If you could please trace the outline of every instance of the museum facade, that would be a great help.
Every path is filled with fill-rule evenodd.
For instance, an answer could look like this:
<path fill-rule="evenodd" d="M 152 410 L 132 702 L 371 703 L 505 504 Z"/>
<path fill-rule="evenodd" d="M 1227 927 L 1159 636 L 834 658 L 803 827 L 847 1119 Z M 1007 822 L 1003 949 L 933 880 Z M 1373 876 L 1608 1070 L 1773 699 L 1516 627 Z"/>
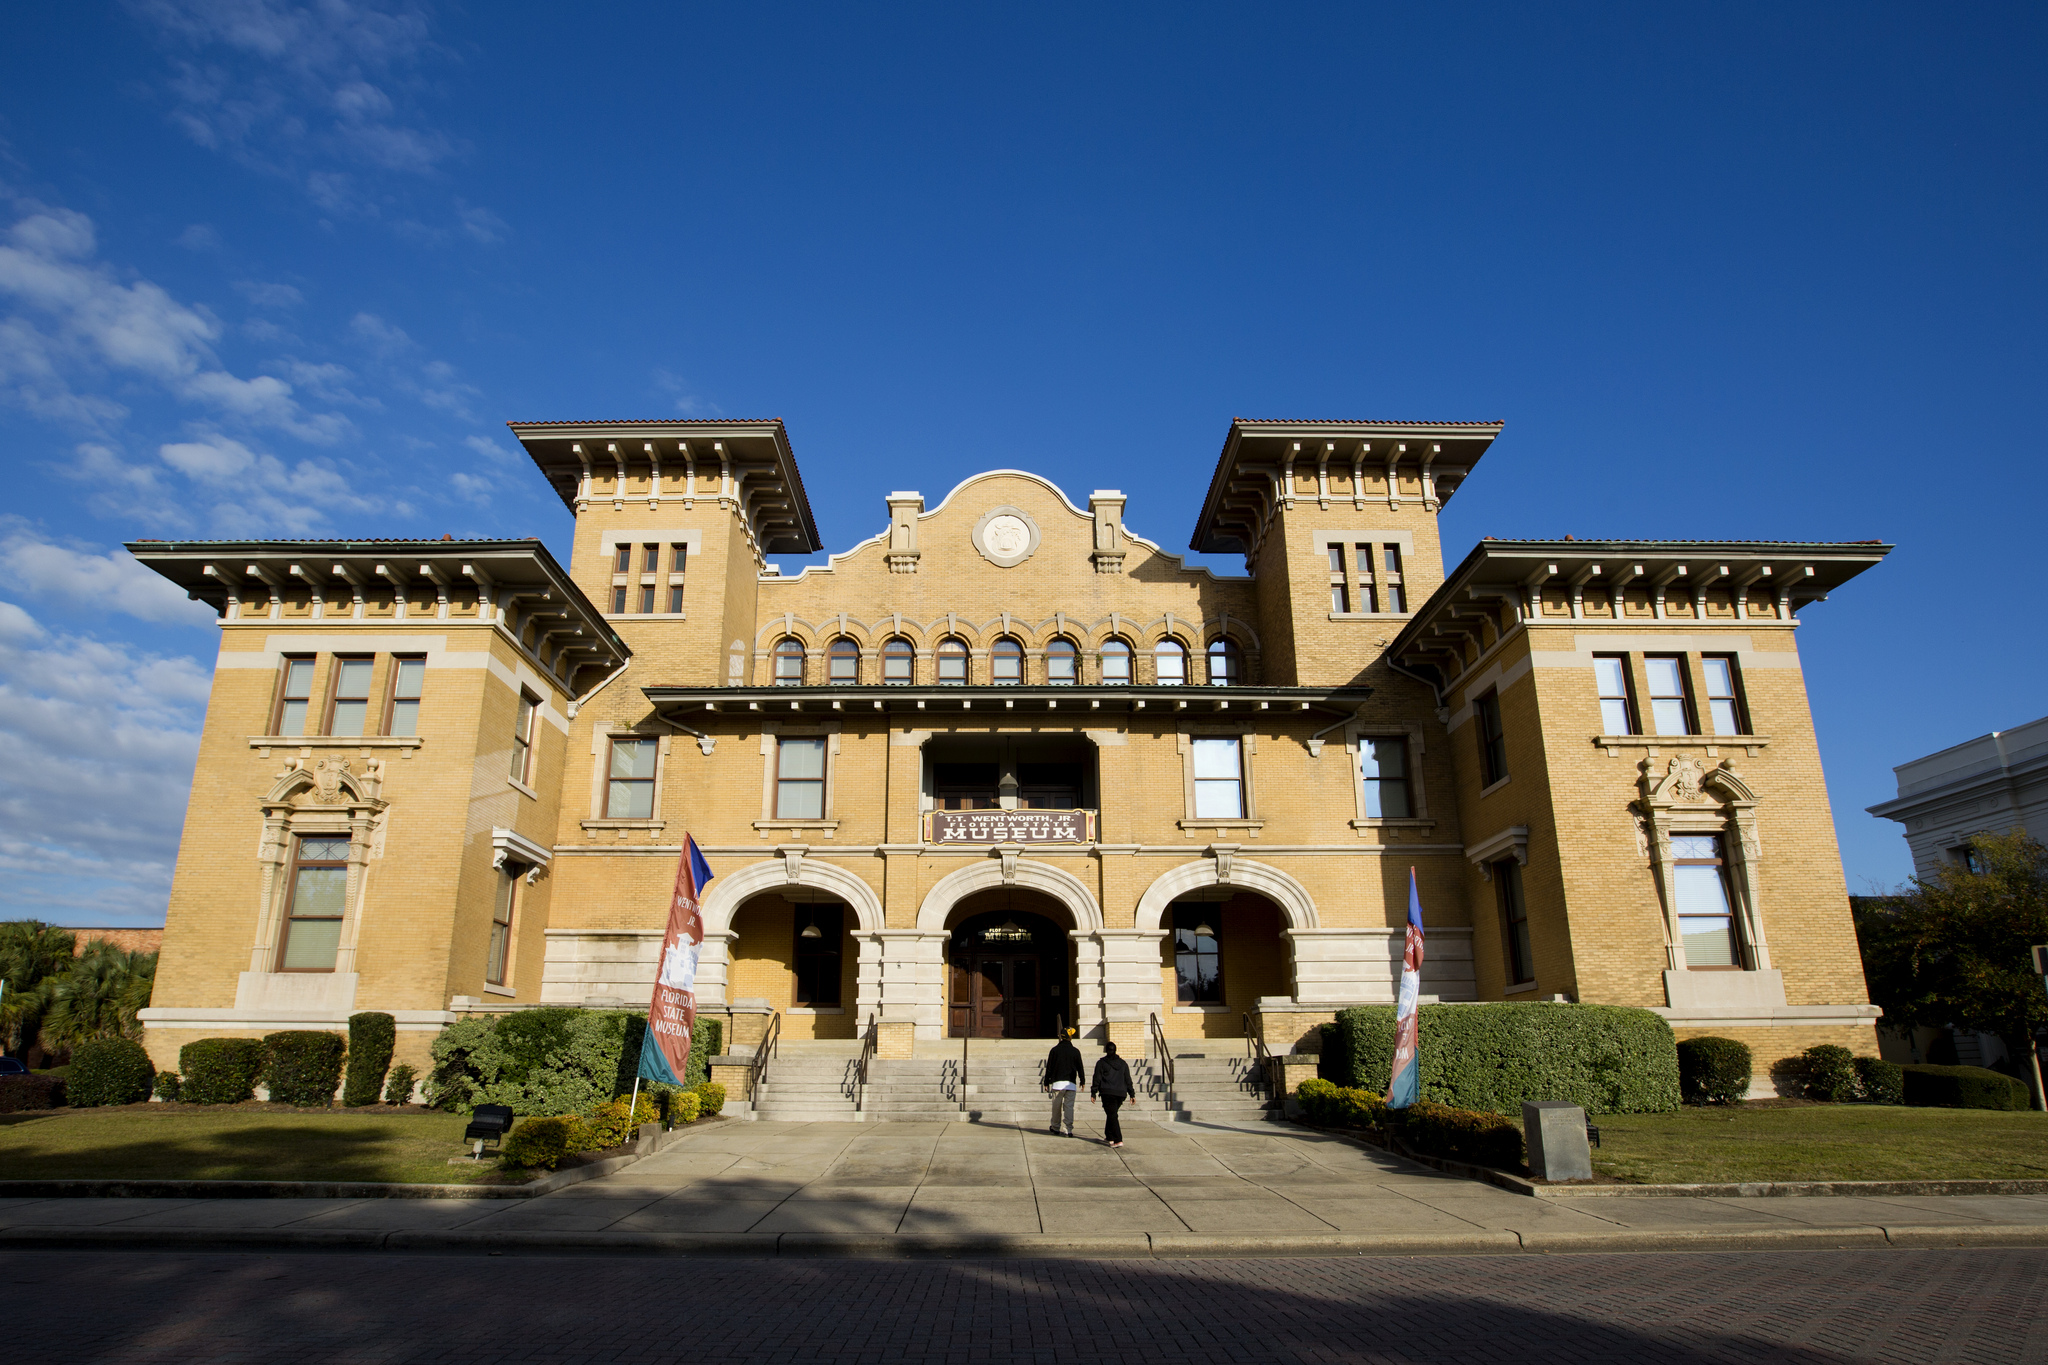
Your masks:
<path fill-rule="evenodd" d="M 1446 571 L 1437 518 L 1500 431 L 1498 423 L 1233 422 L 1189 546 L 1244 557 L 1244 577 L 1195 568 L 1125 526 L 1126 495 L 1098 490 L 1081 508 L 1043 477 L 1012 470 L 975 474 L 938 500 L 890 491 L 885 528 L 818 567 L 784 577 L 771 557 L 822 548 L 787 434 L 780 421 L 513 423 L 512 431 L 576 518 L 566 565 L 537 540 L 137 541 L 136 557 L 219 610 L 221 642 L 146 1035 L 160 1067 L 195 1037 L 339 1026 L 357 1009 L 396 1015 L 406 1061 L 460 1015 L 548 1005 L 645 1008 L 682 836 L 693 835 L 712 865 L 698 996 L 733 1040 L 873 1038 L 883 1058 L 965 1037 L 1047 1037 L 1063 1025 L 1140 1049 L 1151 1039 L 1256 1038 L 1278 1055 L 1308 1048 L 1339 1007 L 1394 999 L 1411 869 L 1428 921 L 1424 993 L 1445 1001 L 1571 1000 L 1651 1007 L 1681 1032 L 1742 1037 L 1768 1063 L 1819 1041 L 1876 1049 L 1795 638 L 1799 612 L 1885 556 L 1881 543 L 1483 541 Z"/>

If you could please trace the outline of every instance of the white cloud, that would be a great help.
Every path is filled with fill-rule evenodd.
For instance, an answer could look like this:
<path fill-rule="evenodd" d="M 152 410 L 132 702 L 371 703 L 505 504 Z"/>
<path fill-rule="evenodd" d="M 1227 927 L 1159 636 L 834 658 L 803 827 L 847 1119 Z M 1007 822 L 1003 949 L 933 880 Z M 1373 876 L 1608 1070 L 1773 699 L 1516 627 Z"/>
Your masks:
<path fill-rule="evenodd" d="M 477 206 L 468 205 L 459 200 L 455 204 L 464 232 L 479 243 L 490 245 L 502 240 L 510 233 L 510 227 L 500 216 L 487 209 Z"/>
<path fill-rule="evenodd" d="M 158 453 L 165 464 L 194 483 L 211 502 L 209 520 L 218 533 L 274 536 L 307 534 L 328 526 L 336 512 L 365 513 L 379 510 L 379 499 L 359 493 L 338 468 L 309 458 L 290 464 L 274 455 L 256 451 L 241 442 L 218 433 L 201 432 L 196 439 L 162 444 Z"/>
<path fill-rule="evenodd" d="M 691 417 L 707 416 L 713 417 L 722 415 L 722 409 L 694 391 L 694 386 L 682 377 L 664 369 L 657 369 L 653 376 L 656 388 L 671 397 L 678 412 Z"/>
<path fill-rule="evenodd" d="M 403 330 L 374 314 L 361 312 L 352 319 L 350 325 L 351 333 L 383 355 L 388 356 L 413 346 L 412 340 Z"/>
<path fill-rule="evenodd" d="M 122 613 L 145 621 L 200 625 L 215 618 L 211 607 L 188 599 L 185 592 L 138 562 L 122 548 L 96 554 L 88 547 L 51 541 L 17 518 L 0 518 L 0 573 L 18 592 L 62 603 L 75 610 Z M 11 604 L 0 603 L 1 607 L 27 619 L 25 614 Z M 0 635 L 6 635 L 6 623 L 0 620 Z"/>
<path fill-rule="evenodd" d="M 220 249 L 224 243 L 218 231 L 210 225 L 202 224 L 189 225 L 175 240 L 175 244 L 192 251 L 215 251 Z"/>
<path fill-rule="evenodd" d="M 464 438 L 464 444 L 483 457 L 499 464 L 515 463 L 515 456 L 498 442 L 479 435 L 471 435 Z"/>
<path fill-rule="evenodd" d="M 233 287 L 255 307 L 278 309 L 293 307 L 303 303 L 303 295 L 301 291 L 287 284 L 255 281 L 238 281 Z"/>
<path fill-rule="evenodd" d="M 210 346 L 222 332 L 219 321 L 199 306 L 183 304 L 148 279 L 123 284 L 106 264 L 94 260 L 95 236 L 92 220 L 74 211 L 31 203 L 0 241 L 0 295 L 16 308 L 0 327 L 0 385 L 17 403 L 42 416 L 104 430 L 127 415 L 121 404 L 76 391 L 75 381 L 110 372 L 149 380 L 176 397 L 256 426 L 275 427 L 309 441 L 330 442 L 348 432 L 348 419 L 333 413 L 309 414 L 294 398 L 290 385 L 272 376 L 238 377 L 221 366 Z"/>
<path fill-rule="evenodd" d="M 449 483 L 457 495 L 480 506 L 489 503 L 493 485 L 490 480 L 464 472 L 457 471 L 449 476 Z"/>
<path fill-rule="evenodd" d="M 52 631 L 12 602 L 0 604 L 0 700 L 0 917 L 26 915 L 69 922 L 159 922 L 167 898 L 210 681 L 208 668 L 196 658 L 149 653 L 123 643 Z"/>

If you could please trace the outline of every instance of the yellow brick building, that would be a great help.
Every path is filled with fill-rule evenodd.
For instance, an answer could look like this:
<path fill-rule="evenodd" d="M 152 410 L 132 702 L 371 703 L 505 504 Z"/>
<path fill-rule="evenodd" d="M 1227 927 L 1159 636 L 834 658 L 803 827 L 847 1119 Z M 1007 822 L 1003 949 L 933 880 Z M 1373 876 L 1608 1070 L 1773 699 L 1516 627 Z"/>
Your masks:
<path fill-rule="evenodd" d="M 1190 547 L 1245 556 L 1246 576 L 1218 576 L 1127 530 L 1123 493 L 1096 491 L 1085 509 L 1025 471 L 978 473 L 939 499 L 890 491 L 882 529 L 819 567 L 783 577 L 771 557 L 821 549 L 787 432 L 775 421 L 513 424 L 513 431 L 577 519 L 566 567 L 535 541 L 136 542 L 135 555 L 220 610 L 222 641 L 147 1030 L 159 1066 L 195 1037 L 341 1024 L 356 1009 L 391 1011 L 410 1061 L 458 1014 L 544 1004 L 645 1006 L 682 834 L 692 833 L 713 866 L 698 998 L 736 1040 L 875 1037 L 885 1057 L 965 1036 L 1047 1036 L 1062 1023 L 1121 1042 L 1255 1036 L 1286 1053 L 1346 1004 L 1393 1000 L 1411 868 L 1429 921 L 1424 991 L 1445 1001 L 1573 999 L 1657 1008 L 1679 1031 L 1744 1037 L 1760 1065 L 1821 1040 L 1876 1051 L 1795 643 L 1796 611 L 1881 559 L 1882 544 L 1484 542 L 1446 575 L 1436 517 L 1500 431 L 1492 423 L 1234 422 L 1226 438 Z"/>

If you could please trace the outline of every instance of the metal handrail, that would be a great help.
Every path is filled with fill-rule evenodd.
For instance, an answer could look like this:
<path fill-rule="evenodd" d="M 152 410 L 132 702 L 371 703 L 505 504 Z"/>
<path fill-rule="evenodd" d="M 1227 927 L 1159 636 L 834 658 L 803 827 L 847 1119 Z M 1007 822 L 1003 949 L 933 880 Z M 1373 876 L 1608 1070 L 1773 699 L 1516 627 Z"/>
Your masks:
<path fill-rule="evenodd" d="M 750 1104 L 758 1103 L 759 1091 L 765 1077 L 768 1063 L 775 1051 L 778 1043 L 781 1017 L 779 1011 L 773 1011 L 771 1015 L 762 1040 L 757 1047 L 750 1070 L 748 1100 Z"/>
<path fill-rule="evenodd" d="M 870 1063 L 878 1054 L 878 1027 L 877 1016 L 871 1012 L 868 1026 L 863 1036 L 863 1047 L 857 1065 L 855 1079 L 857 1088 L 863 1090 L 868 1083 Z"/>
<path fill-rule="evenodd" d="M 969 1033 L 962 1033 L 962 1052 L 958 1096 L 958 1107 L 963 1111 L 967 1110 L 969 1098 L 968 1079 Z"/>
<path fill-rule="evenodd" d="M 1170 1092 L 1174 1087 L 1174 1070 L 1172 1057 L 1158 1016 L 1155 1011 L 1149 1015 L 1150 1041 L 1159 1054 L 1161 1063 L 1161 1074 L 1166 1090 Z"/>
<path fill-rule="evenodd" d="M 1272 1075 L 1275 1059 L 1259 1036 L 1254 1033 L 1250 1013 L 1245 1013 L 1242 1017 L 1247 1043 L 1247 1058 L 1255 1062 L 1255 1074 L 1262 1078 L 1265 1088 L 1270 1092 L 1277 1090 Z"/>

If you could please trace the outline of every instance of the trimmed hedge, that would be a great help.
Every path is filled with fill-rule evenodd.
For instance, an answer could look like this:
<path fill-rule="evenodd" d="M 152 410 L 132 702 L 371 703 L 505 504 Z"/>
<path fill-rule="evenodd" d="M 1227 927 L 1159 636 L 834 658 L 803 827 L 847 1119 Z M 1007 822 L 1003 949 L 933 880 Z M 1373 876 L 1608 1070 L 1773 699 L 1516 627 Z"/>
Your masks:
<path fill-rule="evenodd" d="M 346 1078 L 343 1090 L 343 1105 L 350 1107 L 361 1107 L 378 1103 L 384 1092 L 385 1077 L 390 1065 L 395 1045 L 395 1017 L 387 1013 L 367 1011 L 351 1014 L 348 1023 L 348 1056 Z"/>
<path fill-rule="evenodd" d="M 552 1170 L 569 1156 L 585 1149 L 587 1137 L 585 1124 L 581 1116 L 571 1115 L 528 1118 L 518 1124 L 507 1137 L 502 1148 L 502 1161 L 504 1165 Z"/>
<path fill-rule="evenodd" d="M 243 1038 L 212 1038 L 188 1043 L 180 1050 L 181 1098 L 184 1102 L 199 1104 L 236 1104 L 253 1098 L 256 1081 L 263 1072 L 267 1059 L 267 1050 L 262 1040 Z"/>
<path fill-rule="evenodd" d="M 1809 1099 L 1825 1102 L 1841 1102 L 1858 1098 L 1858 1089 L 1855 1058 L 1848 1048 L 1837 1045 L 1822 1044 L 1808 1048 L 1801 1054 L 1798 1063 L 1802 1092 Z"/>
<path fill-rule="evenodd" d="M 1679 1041 L 1676 1046 L 1680 1093 L 1685 1104 L 1741 1104 L 1746 1097 L 1753 1075 L 1752 1049 L 1739 1041 L 1720 1037 L 1704 1036 Z"/>
<path fill-rule="evenodd" d="M 388 1105 L 403 1105 L 409 1103 L 418 1075 L 416 1068 L 402 1063 L 390 1069 L 383 1096 L 383 1102 Z"/>
<path fill-rule="evenodd" d="M 1675 1041 L 1668 1023 L 1649 1010 L 1612 1006 L 1554 1003 L 1487 1003 L 1420 1006 L 1420 1080 L 1423 1099 L 1473 1111 L 1518 1116 L 1524 1100 L 1555 1100 L 1578 1104 L 1592 1114 L 1672 1111 L 1679 1107 L 1679 1071 Z M 1340 1010 L 1332 1079 L 1381 1094 L 1387 1087 L 1394 1044 L 1394 1007 L 1372 1006 Z"/>
<path fill-rule="evenodd" d="M 551 1007 L 500 1015 L 466 1017 L 442 1032 L 431 1045 L 435 1064 L 428 1088 L 429 1104 L 463 1113 L 482 1103 L 506 1104 L 521 1116 L 592 1112 L 599 1105 L 633 1089 L 646 1022 L 644 1014 Z M 708 1059 L 722 1047 L 722 1022 L 703 1018 L 695 1031 L 685 1077 L 694 1086 L 708 1079 Z"/>
<path fill-rule="evenodd" d="M 1886 1105 L 1901 1105 L 1905 1103 L 1903 1070 L 1901 1066 L 1878 1058 L 1859 1056 L 1853 1060 L 1860 1095 L 1867 1102 Z"/>
<path fill-rule="evenodd" d="M 1910 1064 L 1902 1067 L 1904 1103 L 1910 1106 L 1967 1108 L 2013 1111 L 2027 1110 L 2030 1106 L 2029 1088 L 2024 1082 L 1982 1067 Z"/>
<path fill-rule="evenodd" d="M 66 1083 L 63 1077 L 45 1074 L 31 1074 L 0 1076 L 0 1114 L 62 1107 L 66 1100 Z"/>
<path fill-rule="evenodd" d="M 699 1019 L 692 1036 L 692 1043 L 683 1080 L 685 1089 L 695 1089 L 708 1082 L 708 1064 L 711 1057 L 721 1055 L 723 1023 L 717 1019 Z M 637 1049 L 634 1060 L 637 1066 Z"/>
<path fill-rule="evenodd" d="M 1524 1165 L 1524 1136 L 1519 1123 L 1497 1113 L 1464 1110 L 1423 1100 L 1400 1112 L 1400 1136 L 1412 1146 L 1438 1156 L 1509 1170 L 1518 1170 Z"/>
<path fill-rule="evenodd" d="M 330 1107 L 341 1082 L 346 1043 L 341 1034 L 326 1031 L 290 1030 L 267 1034 L 263 1041 L 268 1055 L 264 1075 L 270 1101 L 304 1107 Z"/>
<path fill-rule="evenodd" d="M 123 1037 L 82 1041 L 73 1050 L 69 1066 L 69 1103 L 75 1107 L 94 1107 L 137 1103 L 149 1099 L 156 1074 L 149 1056 L 139 1043 Z"/>
<path fill-rule="evenodd" d="M 694 1087 L 691 1093 L 698 1097 L 701 1115 L 714 1116 L 720 1113 L 727 1098 L 727 1091 L 725 1086 L 716 1082 L 706 1081 Z"/>
<path fill-rule="evenodd" d="M 177 1072 L 170 1071 L 157 1072 L 155 1079 L 154 1092 L 157 1099 L 168 1102 L 175 1102 L 180 1098 L 181 1080 Z"/>

